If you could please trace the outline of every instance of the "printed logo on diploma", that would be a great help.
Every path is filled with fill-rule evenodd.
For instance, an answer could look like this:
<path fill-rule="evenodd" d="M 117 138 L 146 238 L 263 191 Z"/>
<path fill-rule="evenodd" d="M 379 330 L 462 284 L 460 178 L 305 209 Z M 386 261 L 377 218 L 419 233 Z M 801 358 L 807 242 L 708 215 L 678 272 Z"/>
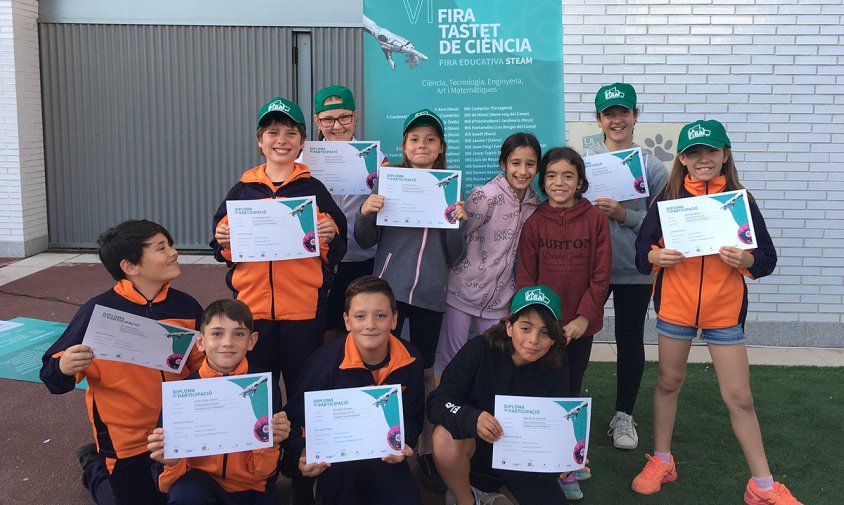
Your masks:
<path fill-rule="evenodd" d="M 424 227 L 454 229 L 460 226 L 454 215 L 461 190 L 461 172 L 452 170 L 380 167 L 378 193 L 385 196 L 384 207 L 377 213 L 376 224 L 383 226 Z"/>
<path fill-rule="evenodd" d="M 319 179 L 326 187 L 332 195 L 369 195 L 377 178 L 378 168 L 385 158 L 380 149 L 380 142 L 376 141 L 306 141 L 303 153 L 303 163 L 309 167 L 313 176 Z"/>
<path fill-rule="evenodd" d="M 245 451 L 273 446 L 270 423 L 271 407 L 270 373 L 253 374 L 169 382 L 162 383 L 162 417 L 165 436 L 165 458 L 194 457 Z"/>
<path fill-rule="evenodd" d="M 181 373 L 185 363 L 184 357 L 188 355 L 193 347 L 198 332 L 100 305 L 95 305 L 82 342 L 93 349 L 96 359 L 118 361 L 156 369 L 168 372 Z"/>
<path fill-rule="evenodd" d="M 231 236 L 231 253 L 233 262 L 251 262 L 285 260 L 319 256 L 318 236 L 316 231 L 317 213 L 315 196 L 291 198 L 256 200 L 235 200 L 226 202 Z"/>
<path fill-rule="evenodd" d="M 378 458 L 392 454 L 401 454 L 404 444 L 404 430 L 401 385 L 385 385 L 311 392 L 305 392 L 306 459 L 308 463 L 349 461 Z"/>
<path fill-rule="evenodd" d="M 640 147 L 584 157 L 586 175 L 590 185 L 584 196 L 591 201 L 598 197 L 611 198 L 620 202 L 649 196 L 648 182 L 645 175 L 643 154 Z"/>
<path fill-rule="evenodd" d="M 756 247 L 755 231 L 751 217 L 746 189 L 709 195 L 657 202 L 658 208 L 666 248 L 680 251 L 685 257 L 693 257 L 716 254 L 722 246 L 730 246 L 742 249 L 752 249 Z"/>
<path fill-rule="evenodd" d="M 588 451 L 589 430 L 591 414 L 591 398 L 549 398 L 496 395 L 494 416 L 502 426 L 504 436 L 493 444 L 492 468 L 529 472 L 562 472 L 576 470 L 584 467 Z"/>

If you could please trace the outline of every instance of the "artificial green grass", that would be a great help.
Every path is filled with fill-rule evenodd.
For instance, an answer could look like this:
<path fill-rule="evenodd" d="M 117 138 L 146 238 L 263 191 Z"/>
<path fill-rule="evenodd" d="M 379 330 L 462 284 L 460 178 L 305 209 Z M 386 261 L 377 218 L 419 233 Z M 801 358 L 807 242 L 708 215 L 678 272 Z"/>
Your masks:
<path fill-rule="evenodd" d="M 587 371 L 582 394 L 593 398 L 589 455 L 593 478 L 581 483 L 584 494 L 583 504 L 633 505 L 640 504 L 657 505 L 668 504 L 699 505 L 743 504 L 743 492 L 750 475 L 739 446 L 732 432 L 726 407 L 721 399 L 714 368 L 705 364 L 690 364 L 680 397 L 672 447 L 679 480 L 665 485 L 659 493 L 646 497 L 630 491 L 630 483 L 646 462 L 644 454 L 653 450 L 652 397 L 656 379 L 657 364 L 648 362 L 634 414 L 639 436 L 639 447 L 631 451 L 616 450 L 606 433 L 609 421 L 615 412 L 615 363 L 592 362 Z M 842 420 L 844 416 L 843 368 L 752 366 L 750 374 L 752 390 L 767 455 L 774 478 L 787 485 L 796 498 L 807 505 L 843 504 L 842 486 L 834 484 L 844 470 Z"/>

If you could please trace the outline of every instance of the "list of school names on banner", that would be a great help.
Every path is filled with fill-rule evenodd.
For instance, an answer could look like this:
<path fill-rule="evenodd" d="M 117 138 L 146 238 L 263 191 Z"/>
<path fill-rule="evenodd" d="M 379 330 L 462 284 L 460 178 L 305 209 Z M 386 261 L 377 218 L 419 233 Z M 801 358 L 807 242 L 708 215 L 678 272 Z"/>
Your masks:
<path fill-rule="evenodd" d="M 512 133 L 522 131 L 534 133 L 544 148 L 564 142 L 561 3 L 541 0 L 527 4 L 500 1 L 364 0 L 366 112 L 366 136 L 382 141 L 382 149 L 394 165 L 400 161 L 402 125 L 408 114 L 423 108 L 433 109 L 443 119 L 447 144 L 448 168 L 463 170 L 465 194 L 497 173 L 501 142 Z"/>

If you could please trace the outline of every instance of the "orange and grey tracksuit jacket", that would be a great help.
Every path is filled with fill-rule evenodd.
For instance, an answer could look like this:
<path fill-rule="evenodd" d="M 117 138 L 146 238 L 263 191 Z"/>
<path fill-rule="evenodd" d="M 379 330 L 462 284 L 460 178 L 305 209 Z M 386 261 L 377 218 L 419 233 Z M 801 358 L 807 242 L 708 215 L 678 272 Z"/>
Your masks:
<path fill-rule="evenodd" d="M 168 492 L 178 479 L 191 470 L 198 470 L 210 475 L 228 494 L 252 490 L 260 492 L 266 491 L 267 482 L 277 469 L 280 452 L 278 446 L 239 452 L 179 459 L 175 466 L 165 466 L 159 477 L 159 487 L 162 492 Z M 205 360 L 199 371 L 189 376 L 187 380 L 220 377 L 225 375 L 211 368 Z M 230 375 L 241 375 L 249 373 L 248 361 L 244 358 L 235 370 Z"/>
<path fill-rule="evenodd" d="M 227 282 L 235 297 L 248 305 L 256 320 L 310 320 L 316 317 L 317 307 L 324 305 L 327 292 L 333 281 L 334 268 L 342 260 L 347 248 L 347 223 L 344 215 L 322 183 L 311 176 L 307 166 L 296 163 L 291 175 L 278 186 L 266 176 L 266 164 L 260 165 L 244 173 L 239 182 L 232 187 L 214 215 L 212 231 L 221 223 L 228 223 L 226 200 L 254 200 L 312 196 L 316 197 L 318 221 L 330 216 L 337 228 L 337 233 L 329 244 L 320 243 L 321 256 L 280 261 L 254 262 L 237 262 L 232 260 L 230 248 L 223 248 L 214 238 L 210 243 L 216 259 L 230 265 Z"/>
<path fill-rule="evenodd" d="M 770 275 L 776 266 L 777 254 L 756 202 L 750 199 L 749 206 L 756 237 L 757 248 L 752 251 L 754 262 L 750 268 L 738 270 L 724 263 L 717 254 L 684 259 L 680 264 L 666 268 L 660 268 L 648 262 L 648 253 L 652 250 L 664 247 L 661 224 L 656 202 L 650 208 L 642 224 L 636 243 L 636 268 L 643 274 L 656 274 L 653 286 L 653 298 L 655 311 L 660 319 L 673 324 L 708 329 L 724 328 L 744 324 L 746 318 L 748 299 L 744 276 L 755 279 Z M 699 196 L 724 192 L 726 187 L 726 177 L 719 176 L 707 182 L 693 181 L 687 176 L 684 183 L 683 197 Z M 661 194 L 656 201 L 664 199 Z"/>
<path fill-rule="evenodd" d="M 78 311 L 63 334 L 43 355 L 40 378 L 53 394 L 69 393 L 81 379 L 87 379 L 86 403 L 98 450 L 105 458 L 110 472 L 116 460 L 132 457 L 147 452 L 147 438 L 156 426 L 161 410 L 161 382 L 180 380 L 199 368 L 203 358 L 202 353 L 193 347 L 181 375 L 132 364 L 106 360 L 94 359 L 88 368 L 74 376 L 63 375 L 59 367 L 59 360 L 66 349 L 82 342 L 95 305 L 99 305 L 159 321 L 171 325 L 192 329 L 199 328 L 202 308 L 192 296 L 165 285 L 154 299 L 148 300 L 136 290 L 129 280 L 121 280 L 114 288 L 91 299 Z"/>

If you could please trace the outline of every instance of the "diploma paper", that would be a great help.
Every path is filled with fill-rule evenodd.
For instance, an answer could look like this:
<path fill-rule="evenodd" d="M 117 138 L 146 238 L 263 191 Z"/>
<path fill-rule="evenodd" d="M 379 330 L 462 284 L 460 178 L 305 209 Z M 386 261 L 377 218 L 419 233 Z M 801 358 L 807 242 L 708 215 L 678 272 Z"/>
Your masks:
<path fill-rule="evenodd" d="M 649 196 L 649 190 L 642 150 L 639 147 L 584 157 L 586 176 L 589 184 L 588 191 L 583 194 L 590 202 L 599 197 L 610 198 L 620 202 Z"/>
<path fill-rule="evenodd" d="M 170 325 L 157 321 L 99 305 L 95 305 L 91 318 L 81 343 L 92 348 L 96 359 L 118 361 L 180 374 L 185 364 L 184 357 L 188 356 L 194 344 L 198 332 L 192 330 Z"/>
<path fill-rule="evenodd" d="M 587 454 L 591 413 L 591 398 L 542 398 L 496 395 L 494 416 L 502 426 L 504 436 L 493 444 L 492 468 L 530 472 L 560 472 L 576 470 L 584 467 Z"/>
<path fill-rule="evenodd" d="M 378 458 L 392 454 L 401 454 L 404 447 L 404 430 L 401 385 L 383 385 L 377 386 L 310 392 L 305 392 L 305 415 L 307 463 L 351 461 Z"/>
<path fill-rule="evenodd" d="M 253 374 L 162 383 L 162 413 L 165 443 L 165 458 L 180 458 L 229 453 L 271 447 L 273 442 L 270 424 L 271 410 L 270 373 Z"/>
<path fill-rule="evenodd" d="M 239 200 L 226 202 L 229 221 L 232 257 L 232 262 L 251 262 L 285 260 L 319 256 L 319 247 L 316 229 L 317 217 L 315 196 L 259 200 Z"/>
<path fill-rule="evenodd" d="M 665 248 L 680 251 L 685 257 L 692 257 L 717 254 L 721 246 L 731 246 L 741 249 L 752 249 L 756 247 L 755 232 L 750 214 L 746 189 L 709 195 L 658 202 L 658 210 L 662 226 Z"/>
<path fill-rule="evenodd" d="M 457 229 L 460 223 L 453 216 L 456 204 L 460 200 L 461 188 L 461 172 L 450 170 L 428 170 L 424 169 L 383 167 L 379 170 L 378 193 L 385 196 L 384 207 L 377 213 L 376 225 L 388 226 L 446 228 Z"/>
<path fill-rule="evenodd" d="M 332 195 L 369 195 L 377 178 L 378 168 L 385 157 L 380 150 L 380 141 L 306 141 L 303 152 L 303 163 L 308 166 L 313 176 L 320 180 Z"/>

